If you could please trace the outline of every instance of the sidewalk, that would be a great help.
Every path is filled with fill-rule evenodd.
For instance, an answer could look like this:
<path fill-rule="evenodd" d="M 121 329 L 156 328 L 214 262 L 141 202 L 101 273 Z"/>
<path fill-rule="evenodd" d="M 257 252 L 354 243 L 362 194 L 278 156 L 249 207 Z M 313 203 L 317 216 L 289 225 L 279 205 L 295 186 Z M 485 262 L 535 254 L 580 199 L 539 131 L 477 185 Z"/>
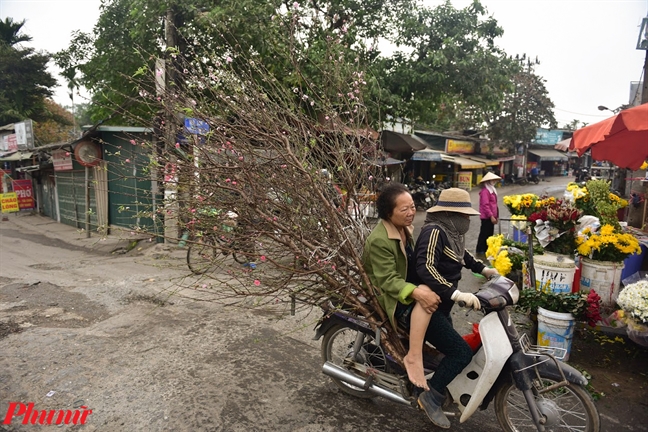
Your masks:
<path fill-rule="evenodd" d="M 113 229 L 111 234 L 103 235 L 93 231 L 88 238 L 86 231 L 56 221 L 48 217 L 32 212 L 23 211 L 18 213 L 3 214 L 0 223 L 0 237 L 5 236 L 5 230 L 17 230 L 24 234 L 39 235 L 56 242 L 62 242 L 73 248 L 82 248 L 100 255 L 123 254 L 135 249 L 140 251 L 154 247 L 159 248 L 170 248 L 171 245 L 156 244 L 150 235 Z"/>

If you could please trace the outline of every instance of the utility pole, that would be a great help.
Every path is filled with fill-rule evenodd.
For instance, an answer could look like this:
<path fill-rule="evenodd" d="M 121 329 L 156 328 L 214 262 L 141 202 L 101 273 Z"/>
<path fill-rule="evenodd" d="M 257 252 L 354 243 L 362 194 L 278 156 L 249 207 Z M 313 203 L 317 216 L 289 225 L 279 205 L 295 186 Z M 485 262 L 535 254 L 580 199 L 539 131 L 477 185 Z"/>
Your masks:
<path fill-rule="evenodd" d="M 645 51 L 645 58 L 643 72 L 643 82 L 641 98 L 641 104 L 648 103 L 648 16 L 643 18 L 637 43 L 636 49 Z"/>
<path fill-rule="evenodd" d="M 178 188 L 178 174 L 175 165 L 169 160 L 170 166 L 165 166 L 164 181 L 164 232 L 165 242 L 176 242 L 180 238 L 178 219 L 179 215 Z M 175 89 L 175 79 L 176 75 L 175 64 L 173 60 L 174 52 L 177 47 L 177 35 L 175 23 L 176 18 L 174 9 L 172 5 L 166 11 L 165 28 L 166 57 L 163 61 L 164 72 L 164 89 L 163 94 L 171 101 L 171 94 Z M 173 111 L 173 103 L 168 103 L 163 115 L 164 121 L 164 155 L 173 154 L 177 134 L 176 117 Z"/>

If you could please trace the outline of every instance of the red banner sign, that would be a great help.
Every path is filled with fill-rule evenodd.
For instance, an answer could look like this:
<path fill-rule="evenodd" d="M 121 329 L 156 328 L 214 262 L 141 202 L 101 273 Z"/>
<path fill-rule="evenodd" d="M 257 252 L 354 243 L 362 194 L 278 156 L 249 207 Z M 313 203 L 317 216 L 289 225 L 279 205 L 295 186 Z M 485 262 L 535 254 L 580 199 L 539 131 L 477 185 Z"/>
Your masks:
<path fill-rule="evenodd" d="M 32 181 L 27 179 L 28 180 L 13 180 L 12 183 L 13 191 L 17 194 L 19 209 L 21 210 L 30 209 L 34 209 L 35 205 L 33 193 Z"/>

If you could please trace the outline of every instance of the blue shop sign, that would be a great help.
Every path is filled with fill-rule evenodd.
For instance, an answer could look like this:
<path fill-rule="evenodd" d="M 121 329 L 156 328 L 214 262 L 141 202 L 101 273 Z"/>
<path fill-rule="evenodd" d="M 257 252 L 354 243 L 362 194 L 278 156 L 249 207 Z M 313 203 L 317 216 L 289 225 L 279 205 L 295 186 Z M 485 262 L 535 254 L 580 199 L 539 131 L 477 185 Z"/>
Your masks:
<path fill-rule="evenodd" d="M 563 139 L 563 130 L 552 130 L 540 128 L 537 128 L 536 135 L 534 139 L 534 144 L 545 145 L 549 145 L 553 146 Z"/>
<path fill-rule="evenodd" d="M 186 131 L 190 134 L 205 135 L 209 132 L 210 128 L 208 123 L 202 120 L 195 118 L 185 118 L 184 123 Z"/>

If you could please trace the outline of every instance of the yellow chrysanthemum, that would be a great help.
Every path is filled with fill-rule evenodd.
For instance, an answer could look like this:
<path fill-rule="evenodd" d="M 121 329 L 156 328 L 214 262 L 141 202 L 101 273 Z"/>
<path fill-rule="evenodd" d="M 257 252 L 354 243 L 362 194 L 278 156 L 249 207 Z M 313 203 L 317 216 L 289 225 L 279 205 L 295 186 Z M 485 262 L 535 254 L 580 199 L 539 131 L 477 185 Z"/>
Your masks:
<path fill-rule="evenodd" d="M 508 251 L 504 250 L 497 255 L 493 261 L 493 266 L 502 276 L 506 276 L 512 270 L 512 265 L 511 261 L 508 256 Z"/>

